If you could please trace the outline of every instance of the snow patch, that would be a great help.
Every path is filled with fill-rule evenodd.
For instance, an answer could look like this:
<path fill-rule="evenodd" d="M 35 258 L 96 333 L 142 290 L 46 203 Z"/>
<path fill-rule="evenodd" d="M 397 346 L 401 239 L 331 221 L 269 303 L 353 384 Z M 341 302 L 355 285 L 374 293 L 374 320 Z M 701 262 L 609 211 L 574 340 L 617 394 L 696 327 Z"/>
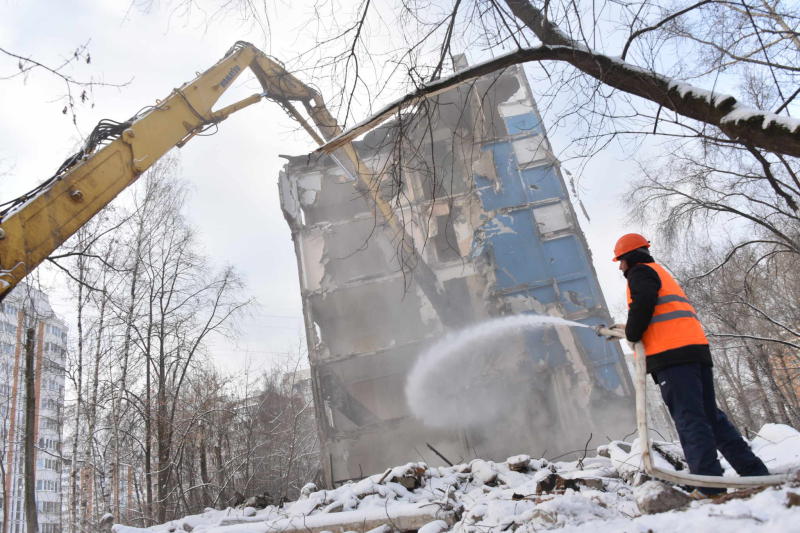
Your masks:
<path fill-rule="evenodd" d="M 762 118 L 762 129 L 766 129 L 774 125 L 780 126 L 794 133 L 800 131 L 800 119 L 775 114 L 736 104 L 734 108 L 721 119 L 721 122 L 734 124 L 740 121 L 746 122 L 753 118 Z"/>
<path fill-rule="evenodd" d="M 302 498 L 280 507 L 211 510 L 144 529 L 122 525 L 113 526 L 114 533 L 172 533 L 182 531 L 197 533 L 343 533 L 348 530 L 370 533 L 386 533 L 397 528 L 417 530 L 421 533 L 500 533 L 504 532 L 531 533 L 547 530 L 590 533 L 647 532 L 665 533 L 674 531 L 709 532 L 725 531 L 776 533 L 797 531 L 798 512 L 790 503 L 800 497 L 800 482 L 766 489 L 756 494 L 724 502 L 694 501 L 679 510 L 642 514 L 635 499 L 656 496 L 658 483 L 649 483 L 635 488 L 625 480 L 618 468 L 637 468 L 638 443 L 615 441 L 606 446 L 611 458 L 589 457 L 580 462 L 549 462 L 543 459 L 530 461 L 527 471 L 512 471 L 507 463 L 522 463 L 527 455 L 512 456 L 506 464 L 476 459 L 469 465 L 429 468 L 422 463 L 409 463 L 330 490 L 308 492 L 317 488 L 306 484 Z M 785 460 L 787 468 L 800 468 L 800 433 L 790 427 L 778 424 L 767 424 L 750 445 L 764 461 Z M 537 490 L 541 482 L 554 475 L 566 480 L 599 479 L 602 483 L 568 485 L 576 488 Z M 410 476 L 420 485 L 410 490 L 401 483 Z"/>

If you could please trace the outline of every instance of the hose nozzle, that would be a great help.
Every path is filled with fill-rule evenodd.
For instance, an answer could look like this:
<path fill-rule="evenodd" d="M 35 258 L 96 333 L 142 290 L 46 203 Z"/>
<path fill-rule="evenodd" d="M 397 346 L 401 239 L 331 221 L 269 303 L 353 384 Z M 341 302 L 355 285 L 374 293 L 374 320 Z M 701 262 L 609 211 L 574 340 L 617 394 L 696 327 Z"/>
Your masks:
<path fill-rule="evenodd" d="M 624 328 L 620 325 L 616 325 L 609 327 L 603 324 L 598 325 L 593 328 L 598 336 L 604 337 L 610 340 L 614 338 L 625 339 L 625 333 Z"/>

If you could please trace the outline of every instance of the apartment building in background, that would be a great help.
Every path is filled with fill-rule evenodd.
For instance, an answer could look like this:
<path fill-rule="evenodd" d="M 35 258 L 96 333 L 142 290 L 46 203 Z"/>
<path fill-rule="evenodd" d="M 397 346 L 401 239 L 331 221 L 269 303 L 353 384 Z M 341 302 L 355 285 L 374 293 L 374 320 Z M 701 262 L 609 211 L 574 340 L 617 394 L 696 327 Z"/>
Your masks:
<path fill-rule="evenodd" d="M 3 464 L 3 492 L 0 496 L 1 533 L 26 533 L 24 491 L 25 388 L 25 351 L 26 329 L 33 328 L 35 336 L 34 353 L 34 386 L 37 400 L 35 413 L 36 471 L 36 500 L 40 533 L 60 533 L 62 529 L 61 507 L 62 499 L 62 431 L 67 329 L 65 323 L 55 315 L 46 294 L 25 284 L 17 287 L 0 305 L 0 415 L 2 419 L 0 451 Z"/>

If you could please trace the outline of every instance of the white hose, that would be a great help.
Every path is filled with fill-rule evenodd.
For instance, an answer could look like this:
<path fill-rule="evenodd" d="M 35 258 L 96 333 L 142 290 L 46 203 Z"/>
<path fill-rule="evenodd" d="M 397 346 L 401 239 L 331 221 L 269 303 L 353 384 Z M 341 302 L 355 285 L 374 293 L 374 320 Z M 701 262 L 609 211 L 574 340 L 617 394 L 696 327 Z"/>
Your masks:
<path fill-rule="evenodd" d="M 786 474 L 732 478 L 728 477 L 687 474 L 659 469 L 653 463 L 650 447 L 650 442 L 647 424 L 646 387 L 646 357 L 644 348 L 641 342 L 636 342 L 634 346 L 634 353 L 636 404 L 637 427 L 645 473 L 652 477 L 675 483 L 710 488 L 747 488 L 759 486 L 776 485 L 787 482 L 790 476 Z"/>

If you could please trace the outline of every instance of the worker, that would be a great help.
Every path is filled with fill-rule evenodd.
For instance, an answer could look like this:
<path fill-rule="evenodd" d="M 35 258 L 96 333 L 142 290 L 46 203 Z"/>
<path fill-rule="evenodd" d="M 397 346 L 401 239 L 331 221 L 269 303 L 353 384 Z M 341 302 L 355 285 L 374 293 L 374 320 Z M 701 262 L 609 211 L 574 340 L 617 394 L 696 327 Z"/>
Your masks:
<path fill-rule="evenodd" d="M 717 456 L 718 449 L 740 476 L 757 476 L 770 474 L 765 465 L 752 451 L 739 432 L 716 404 L 712 370 L 713 365 L 708 342 L 695 310 L 679 285 L 664 267 L 656 263 L 649 253 L 650 242 L 641 235 L 630 233 L 622 236 L 615 245 L 613 261 L 618 261 L 627 282 L 628 318 L 624 329 L 627 340 L 633 343 L 641 341 L 646 355 L 646 368 L 660 388 L 662 397 L 674 421 L 689 469 L 692 474 L 721 476 L 723 471 Z M 692 495 L 696 497 L 710 497 L 723 493 L 725 489 L 699 488 Z"/>

